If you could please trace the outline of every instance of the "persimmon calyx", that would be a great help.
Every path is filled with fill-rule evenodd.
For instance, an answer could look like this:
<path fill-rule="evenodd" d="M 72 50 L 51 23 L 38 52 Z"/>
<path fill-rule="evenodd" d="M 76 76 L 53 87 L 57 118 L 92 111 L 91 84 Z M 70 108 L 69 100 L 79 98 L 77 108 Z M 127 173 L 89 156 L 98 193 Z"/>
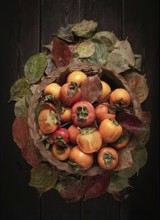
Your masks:
<path fill-rule="evenodd" d="M 67 95 L 70 97 L 74 97 L 78 91 L 78 87 L 77 83 L 73 82 L 71 82 L 67 91 Z"/>
<path fill-rule="evenodd" d="M 105 154 L 104 152 L 103 159 L 103 160 L 106 166 L 109 167 L 112 165 L 112 161 L 116 159 L 114 155 L 112 153 L 108 152 L 106 152 Z"/>
<path fill-rule="evenodd" d="M 87 107 L 85 106 L 78 106 L 77 108 L 77 112 L 78 120 L 81 121 L 85 120 L 89 113 Z"/>

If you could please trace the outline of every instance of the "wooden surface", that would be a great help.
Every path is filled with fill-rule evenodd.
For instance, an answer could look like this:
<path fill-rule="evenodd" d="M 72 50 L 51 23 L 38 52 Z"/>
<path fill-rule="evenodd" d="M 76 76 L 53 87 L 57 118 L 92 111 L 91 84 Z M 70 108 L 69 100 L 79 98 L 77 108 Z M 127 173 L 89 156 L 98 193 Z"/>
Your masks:
<path fill-rule="evenodd" d="M 0 20 L 1 28 L 1 79 L 0 94 L 1 134 L 0 169 L 1 173 L 0 190 L 1 209 L 0 210 L 0 220 L 14 219 L 19 220 L 73 220 L 104 220 L 108 219 L 113 220 L 136 220 L 140 219 L 151 220 L 155 220 L 159 219 L 158 200 L 159 202 L 159 162 L 160 158 L 159 143 L 159 83 L 158 79 L 159 71 L 159 32 L 158 13 L 159 5 L 158 0 L 87 0 L 14 0 L 9 3 L 10 5 L 1 6 Z M 52 38 L 52 34 L 56 32 L 59 27 L 68 23 L 75 23 L 83 19 L 92 19 L 99 23 L 98 30 L 105 30 L 112 31 L 121 39 L 127 38 L 131 44 L 134 52 L 139 53 L 143 55 L 143 71 L 146 75 L 150 89 L 149 97 L 142 107 L 152 113 L 151 133 L 150 139 L 147 145 L 148 159 L 146 166 L 140 170 L 139 176 L 131 179 L 133 187 L 130 193 L 130 197 L 122 203 L 116 201 L 108 194 L 98 198 L 84 202 L 80 201 L 74 204 L 66 204 L 56 191 L 52 190 L 46 193 L 39 199 L 36 190 L 28 186 L 30 174 L 30 167 L 22 157 L 20 151 L 13 141 L 11 131 L 14 118 L 13 108 L 13 104 L 8 104 L 10 87 L 17 78 L 23 74 L 23 68 L 27 58 L 37 52 L 42 50 L 42 45 L 50 42 Z"/>

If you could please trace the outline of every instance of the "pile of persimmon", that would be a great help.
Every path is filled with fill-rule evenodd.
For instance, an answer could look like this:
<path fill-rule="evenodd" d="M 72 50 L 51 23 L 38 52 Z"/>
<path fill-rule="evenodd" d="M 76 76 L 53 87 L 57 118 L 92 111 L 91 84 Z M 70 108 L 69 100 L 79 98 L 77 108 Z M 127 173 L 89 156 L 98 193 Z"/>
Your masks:
<path fill-rule="evenodd" d="M 131 98 L 129 92 L 123 88 L 117 88 L 112 90 L 110 86 L 107 82 L 101 80 L 102 90 L 99 98 L 96 104 L 86 101 L 81 100 L 82 91 L 81 90 L 81 85 L 88 77 L 83 71 L 73 71 L 68 75 L 64 84 L 60 85 L 55 82 L 48 84 L 45 88 L 42 95 L 43 96 L 42 107 L 37 117 L 39 132 L 43 141 L 46 143 L 47 149 L 51 151 L 54 157 L 61 161 L 68 163 L 76 169 L 87 170 L 95 163 L 105 170 L 114 170 L 118 164 L 119 158 L 118 153 L 119 149 L 124 148 L 129 143 L 129 132 L 120 125 L 116 119 L 116 111 L 111 111 L 110 106 L 122 106 L 126 108 L 131 104 Z"/>

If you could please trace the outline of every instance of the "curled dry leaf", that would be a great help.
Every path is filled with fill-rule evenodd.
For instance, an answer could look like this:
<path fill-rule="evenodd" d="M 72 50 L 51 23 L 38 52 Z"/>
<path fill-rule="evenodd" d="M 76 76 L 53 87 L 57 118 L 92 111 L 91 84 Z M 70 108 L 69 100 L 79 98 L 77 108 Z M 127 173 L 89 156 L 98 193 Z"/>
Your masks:
<path fill-rule="evenodd" d="M 66 66 L 70 64 L 72 60 L 72 53 L 68 45 L 62 40 L 56 37 L 54 37 L 52 44 L 53 44 L 52 49 L 52 53 L 51 51 L 52 57 L 57 67 L 61 67 Z"/>
<path fill-rule="evenodd" d="M 104 194 L 105 192 L 106 194 L 107 189 L 109 184 L 110 176 L 109 172 L 107 172 L 104 174 L 93 176 L 85 176 L 84 179 L 83 184 L 84 200 L 86 200 L 96 198 Z"/>
<path fill-rule="evenodd" d="M 96 75 L 92 76 L 90 76 L 81 84 L 81 88 L 82 94 L 81 100 L 86 101 L 93 103 L 98 100 L 101 94 L 102 90 L 102 85 L 100 80 L 98 76 Z"/>
<path fill-rule="evenodd" d="M 136 72 L 132 72 L 128 73 L 124 73 L 123 76 L 127 82 L 127 83 L 131 89 L 135 92 L 138 98 L 140 103 L 144 102 L 146 99 L 149 93 L 149 89 L 146 78 L 145 79 L 145 75 L 142 75 Z"/>

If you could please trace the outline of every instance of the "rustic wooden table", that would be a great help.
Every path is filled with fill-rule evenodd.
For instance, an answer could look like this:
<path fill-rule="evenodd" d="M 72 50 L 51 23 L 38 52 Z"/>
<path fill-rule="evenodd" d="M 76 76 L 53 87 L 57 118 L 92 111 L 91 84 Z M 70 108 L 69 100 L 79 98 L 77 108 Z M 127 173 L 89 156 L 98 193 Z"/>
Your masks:
<path fill-rule="evenodd" d="M 151 220 L 155 220 L 159 219 L 158 200 L 159 202 L 159 162 L 160 158 L 159 149 L 158 121 L 159 115 L 159 86 L 158 82 L 159 68 L 159 27 L 158 18 L 159 0 L 136 0 L 132 1 L 122 0 L 39 0 L 15 0 L 8 3 L 4 2 L 5 6 L 1 7 L 1 31 L 1 59 L 1 81 L 0 92 L 1 136 L 1 142 L 0 159 L 1 165 L 0 198 L 1 202 L 0 217 L 1 220 L 15 219 L 18 220 L 73 220 L 93 220 L 97 219 L 104 220 L 108 219 L 113 220 L 136 220 L 140 219 Z M 13 141 L 11 132 L 14 116 L 12 104 L 8 105 L 10 87 L 15 80 L 23 74 L 23 68 L 26 61 L 31 55 L 42 50 L 42 45 L 48 43 L 52 40 L 52 34 L 56 32 L 60 26 L 69 23 L 75 23 L 83 19 L 94 20 L 99 23 L 98 30 L 105 30 L 112 31 L 121 39 L 127 38 L 132 45 L 134 52 L 143 55 L 143 67 L 142 71 L 146 74 L 150 90 L 148 98 L 142 107 L 152 113 L 151 132 L 150 139 L 147 145 L 148 155 L 148 160 L 146 165 L 140 172 L 140 176 L 132 178 L 133 188 L 128 199 L 121 203 L 116 201 L 108 194 L 98 198 L 84 202 L 80 201 L 73 204 L 66 204 L 56 191 L 52 190 L 46 193 L 40 198 L 39 198 L 35 189 L 28 186 L 30 171 L 30 167 L 22 157 L 20 151 Z"/>

